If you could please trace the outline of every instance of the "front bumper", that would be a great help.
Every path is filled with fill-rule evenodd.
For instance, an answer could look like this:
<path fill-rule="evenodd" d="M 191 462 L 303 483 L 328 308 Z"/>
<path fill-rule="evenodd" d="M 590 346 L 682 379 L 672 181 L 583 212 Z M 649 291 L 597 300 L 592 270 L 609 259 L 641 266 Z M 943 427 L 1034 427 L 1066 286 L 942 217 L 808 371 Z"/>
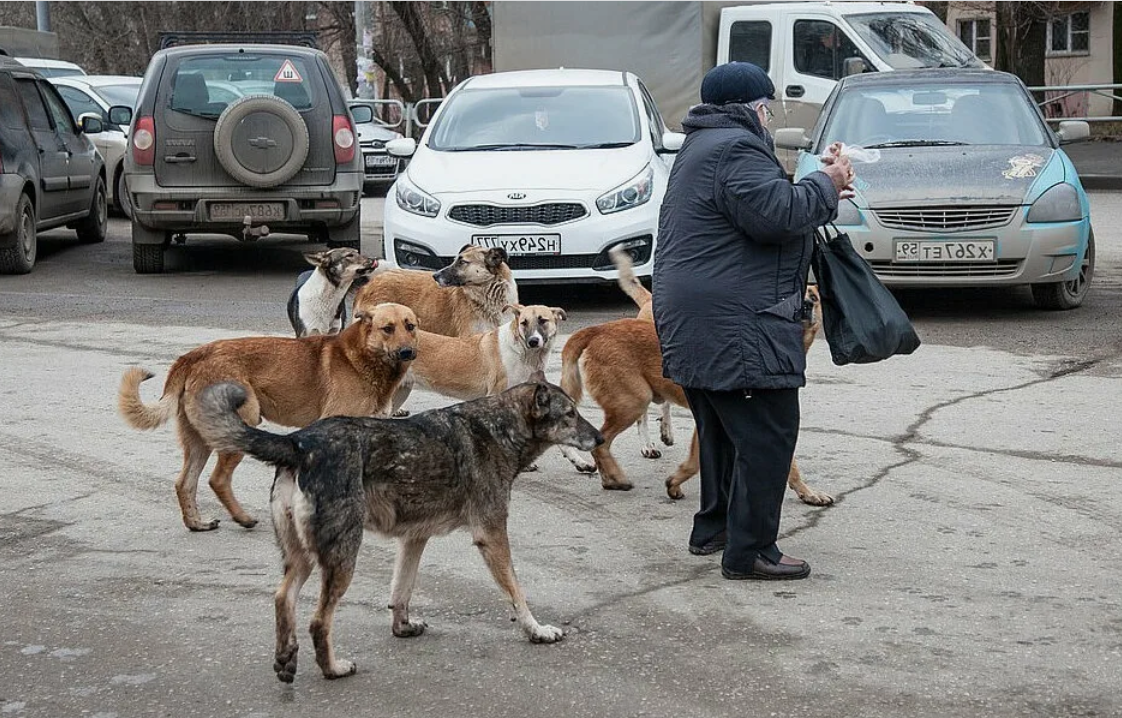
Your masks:
<path fill-rule="evenodd" d="M 560 235 L 560 253 L 548 255 L 511 255 L 509 261 L 515 280 L 520 283 L 583 283 L 616 282 L 618 273 L 607 258 L 606 249 L 622 241 L 645 240 L 646 249 L 641 251 L 633 269 L 637 276 L 648 277 L 652 272 L 660 198 L 653 198 L 644 205 L 604 216 L 595 208 L 595 196 L 563 193 L 551 194 L 547 199 L 537 196 L 533 204 L 557 202 L 580 202 L 588 211 L 584 217 L 554 225 L 528 224 L 501 224 L 478 226 L 449 219 L 447 214 L 453 206 L 464 204 L 489 204 L 507 207 L 519 205 L 506 198 L 506 191 L 447 194 L 440 196 L 441 208 L 438 217 L 424 217 L 404 211 L 398 206 L 392 191 L 385 201 L 383 232 L 383 254 L 386 264 L 393 267 L 439 268 L 451 263 L 460 249 L 476 235 Z M 408 263 L 400 250 L 402 241 L 431 252 L 420 264 Z"/>
<path fill-rule="evenodd" d="M 26 183 L 23 177 L 14 173 L 2 173 L 0 177 L 0 236 L 12 233 L 16 226 L 16 208 Z"/>
<path fill-rule="evenodd" d="M 1073 222 L 1030 224 L 1025 221 L 1028 208 L 1019 206 L 1006 226 L 988 229 L 953 232 L 919 232 L 883 226 L 875 212 L 865 209 L 861 210 L 863 224 L 856 226 L 840 226 L 841 231 L 847 233 L 859 255 L 868 261 L 881 281 L 887 286 L 910 287 L 1003 286 L 1069 281 L 1077 276 L 1087 245 L 1090 223 L 1088 218 Z M 895 247 L 898 240 L 958 241 L 971 239 L 993 239 L 996 247 L 996 261 L 978 262 L 915 263 L 895 261 Z"/>
<path fill-rule="evenodd" d="M 212 220 L 209 216 L 209 205 L 214 202 L 279 202 L 285 205 L 284 219 L 255 220 L 254 225 L 266 223 L 273 232 L 298 231 L 344 225 L 358 217 L 363 175 L 356 172 L 336 172 L 334 184 L 326 186 L 287 186 L 277 189 L 264 189 L 228 187 L 163 187 L 157 184 L 153 174 L 132 174 L 126 179 L 133 204 L 133 217 L 140 224 L 153 230 L 191 232 L 239 233 L 244 225 L 240 221 Z M 176 209 L 154 209 L 155 203 L 176 203 Z M 325 203 L 336 202 L 336 207 L 323 207 Z"/>
<path fill-rule="evenodd" d="M 404 160 L 390 156 L 386 151 L 363 147 L 362 151 L 364 172 L 363 178 L 366 185 L 377 184 L 381 185 L 393 183 L 404 168 Z M 370 164 L 371 160 L 377 161 L 381 158 L 389 158 L 395 160 L 390 164 Z"/>

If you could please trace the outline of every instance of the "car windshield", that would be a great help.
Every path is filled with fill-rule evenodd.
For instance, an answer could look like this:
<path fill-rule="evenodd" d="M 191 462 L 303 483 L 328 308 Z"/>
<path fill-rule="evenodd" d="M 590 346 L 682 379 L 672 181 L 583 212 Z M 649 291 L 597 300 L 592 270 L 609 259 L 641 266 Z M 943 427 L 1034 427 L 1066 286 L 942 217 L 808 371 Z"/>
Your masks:
<path fill-rule="evenodd" d="M 618 147 L 634 144 L 640 140 L 639 119 L 631 91 L 625 86 L 567 86 L 560 87 L 499 88 L 461 91 L 448 100 L 435 125 L 428 145 L 431 149 L 443 151 L 561 150 Z"/>
<path fill-rule="evenodd" d="M 1043 146 L 1049 143 L 1039 117 L 1021 88 L 1013 84 L 981 82 L 977 83 L 932 83 L 870 87 L 853 86 L 841 89 L 822 135 L 821 148 L 835 141 L 866 147 L 886 147 L 956 145 L 1022 145 Z"/>
<path fill-rule="evenodd" d="M 984 67 L 983 63 L 964 45 L 934 16 L 926 13 L 910 13 L 886 12 L 869 14 L 847 15 L 846 20 L 881 59 L 894 69 L 944 68 L 951 67 Z"/>
<path fill-rule="evenodd" d="M 120 105 L 127 106 L 135 109 L 140 88 L 140 84 L 130 84 L 128 85 L 116 85 L 100 86 L 92 89 L 106 101 L 109 106 Z"/>
<path fill-rule="evenodd" d="M 311 69 L 303 58 L 275 54 L 240 54 L 229 56 L 211 55 L 186 59 L 181 62 L 173 76 L 169 109 L 187 114 L 216 119 L 230 103 L 242 96 L 253 94 L 270 94 L 287 101 L 299 110 L 311 109 L 314 98 L 313 83 L 309 81 Z"/>

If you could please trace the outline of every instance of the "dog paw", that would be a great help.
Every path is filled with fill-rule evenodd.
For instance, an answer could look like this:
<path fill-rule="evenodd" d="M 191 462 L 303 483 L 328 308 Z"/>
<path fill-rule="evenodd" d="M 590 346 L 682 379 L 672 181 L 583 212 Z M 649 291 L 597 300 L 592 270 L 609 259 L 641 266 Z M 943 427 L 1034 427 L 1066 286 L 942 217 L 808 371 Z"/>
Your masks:
<path fill-rule="evenodd" d="M 323 671 L 325 679 L 332 680 L 347 677 L 355 674 L 357 670 L 357 665 L 353 662 L 345 660 L 336 660 L 331 666 Z"/>
<path fill-rule="evenodd" d="M 294 645 L 283 651 L 277 651 L 273 668 L 279 680 L 286 683 L 292 683 L 296 674 L 297 664 L 297 657 L 298 647 Z"/>
<path fill-rule="evenodd" d="M 188 525 L 189 530 L 193 532 L 204 532 L 216 530 L 219 526 L 221 520 L 215 519 L 208 522 L 201 522 Z"/>
<path fill-rule="evenodd" d="M 248 529 L 252 529 L 258 524 L 258 520 L 248 516 L 241 518 L 235 518 L 235 520 L 238 524 L 244 528 Z"/>
<path fill-rule="evenodd" d="M 668 497 L 674 500 L 680 500 L 684 497 L 684 493 L 680 487 L 669 480 L 666 483 L 666 489 Z"/>
<path fill-rule="evenodd" d="M 538 472 L 539 468 L 537 464 L 532 464 L 523 469 L 523 473 Z"/>
<path fill-rule="evenodd" d="M 555 643 L 561 641 L 564 635 L 562 629 L 548 625 L 535 625 L 529 632 L 529 638 L 532 643 L 540 643 L 544 644 Z"/>
<path fill-rule="evenodd" d="M 641 448 L 642 456 L 649 459 L 657 459 L 661 458 L 662 454 L 660 450 L 652 444 L 648 444 Z"/>
<path fill-rule="evenodd" d="M 623 480 L 614 480 L 602 479 L 602 487 L 607 490 L 629 491 L 633 488 L 633 484 L 629 481 Z"/>
<path fill-rule="evenodd" d="M 828 506 L 833 504 L 835 500 L 832 496 L 808 488 L 802 492 L 798 492 L 799 499 L 804 503 L 815 506 Z"/>
<path fill-rule="evenodd" d="M 402 409 L 398 409 L 391 414 L 392 418 L 405 418 L 410 416 L 411 414 L 409 410 Z"/>
<path fill-rule="evenodd" d="M 660 432 L 660 439 L 663 444 L 668 447 L 673 446 L 675 442 L 674 435 L 668 430 L 664 430 Z"/>
<path fill-rule="evenodd" d="M 405 623 L 395 624 L 392 627 L 392 632 L 395 637 L 402 638 L 406 638 L 419 636 L 423 634 L 427 626 L 424 621 L 416 620 L 411 620 Z"/>

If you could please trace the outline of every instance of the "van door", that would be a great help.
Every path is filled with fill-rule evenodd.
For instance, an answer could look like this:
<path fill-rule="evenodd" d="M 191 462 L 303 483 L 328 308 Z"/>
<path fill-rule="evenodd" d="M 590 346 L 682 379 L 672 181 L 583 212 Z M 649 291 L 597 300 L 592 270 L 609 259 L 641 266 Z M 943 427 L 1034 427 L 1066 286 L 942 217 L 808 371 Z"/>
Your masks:
<path fill-rule="evenodd" d="M 803 127 L 809 135 L 816 123 L 823 105 L 837 83 L 844 75 L 846 58 L 858 58 L 863 60 L 866 71 L 876 71 L 875 65 L 859 50 L 851 37 L 831 18 L 792 13 L 785 18 L 782 86 L 777 87 L 777 98 L 782 100 L 782 123 L 784 127 Z M 785 150 L 780 158 L 789 172 L 793 171 L 797 153 Z"/>
<path fill-rule="evenodd" d="M 16 84 L 28 118 L 28 125 L 38 151 L 39 159 L 39 188 L 37 202 L 37 215 L 40 223 L 51 220 L 67 213 L 65 205 L 69 186 L 69 150 L 55 131 L 50 119 L 48 110 L 41 96 L 35 79 L 16 76 Z"/>

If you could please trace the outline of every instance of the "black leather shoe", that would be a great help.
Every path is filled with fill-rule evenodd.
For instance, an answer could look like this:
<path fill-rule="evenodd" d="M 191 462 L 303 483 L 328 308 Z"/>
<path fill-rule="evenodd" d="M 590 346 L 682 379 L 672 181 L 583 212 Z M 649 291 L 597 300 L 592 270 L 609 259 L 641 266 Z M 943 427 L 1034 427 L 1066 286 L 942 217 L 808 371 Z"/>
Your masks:
<path fill-rule="evenodd" d="M 724 578 L 731 580 L 794 580 L 806 578 L 810 575 L 811 570 L 808 563 L 799 559 L 783 556 L 777 564 L 763 557 L 757 557 L 750 572 L 743 573 L 730 570 L 722 566 L 722 574 Z"/>
<path fill-rule="evenodd" d="M 727 540 L 727 532 L 723 531 L 716 536 L 700 546 L 692 544 L 689 545 L 688 549 L 691 554 L 700 556 L 704 556 L 713 554 L 723 550 L 726 546 Z"/>

